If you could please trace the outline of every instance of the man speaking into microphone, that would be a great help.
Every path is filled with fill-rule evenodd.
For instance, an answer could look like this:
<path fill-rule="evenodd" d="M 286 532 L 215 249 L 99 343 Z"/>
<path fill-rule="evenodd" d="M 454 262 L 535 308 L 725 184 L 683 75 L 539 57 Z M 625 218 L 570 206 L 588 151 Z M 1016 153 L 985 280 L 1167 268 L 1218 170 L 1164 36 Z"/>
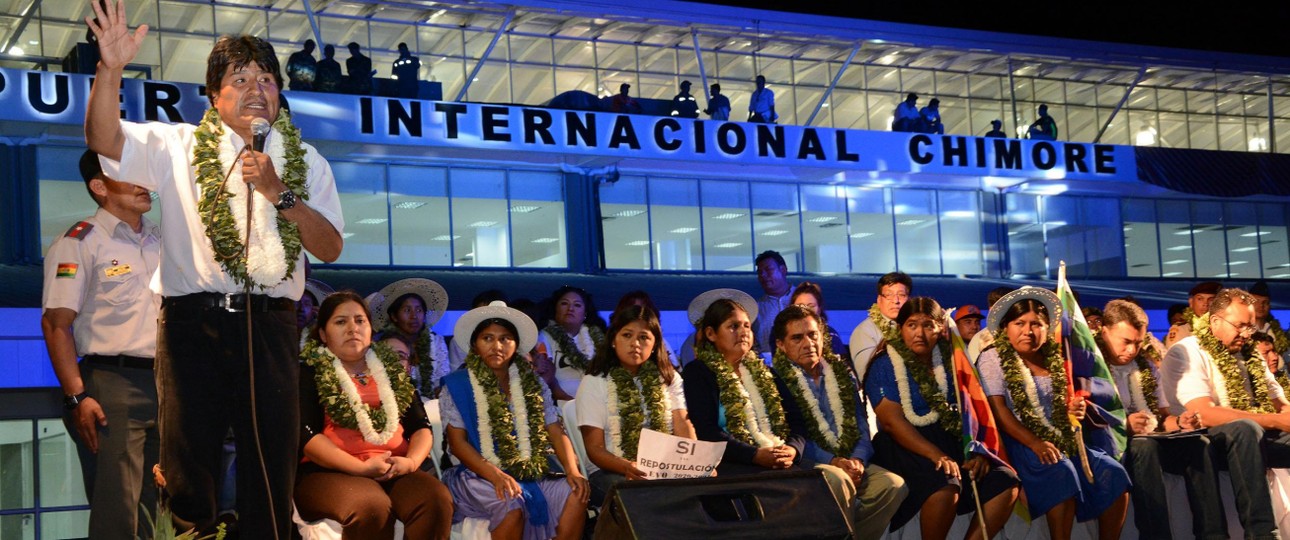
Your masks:
<path fill-rule="evenodd" d="M 214 529 L 222 442 L 231 424 L 237 444 L 237 505 L 242 538 L 289 538 L 292 490 L 299 446 L 298 393 L 298 333 L 295 323 L 295 304 L 304 290 L 305 251 L 326 262 L 337 260 L 342 248 L 343 221 L 334 177 L 327 161 L 301 138 L 286 112 L 279 108 L 280 68 L 270 43 L 252 36 L 221 36 L 208 57 L 206 84 L 211 105 L 198 126 L 120 121 L 120 90 L 123 68 L 134 59 L 147 33 L 147 25 L 129 31 L 123 1 L 92 0 L 96 20 L 86 20 L 99 43 L 100 57 L 86 117 L 86 141 L 101 156 L 105 173 L 157 192 L 162 210 L 162 257 L 158 293 L 163 296 L 156 355 L 161 445 L 160 462 L 176 523 L 208 533 Z M 257 141 L 251 130 L 253 122 L 268 122 L 272 128 Z"/>

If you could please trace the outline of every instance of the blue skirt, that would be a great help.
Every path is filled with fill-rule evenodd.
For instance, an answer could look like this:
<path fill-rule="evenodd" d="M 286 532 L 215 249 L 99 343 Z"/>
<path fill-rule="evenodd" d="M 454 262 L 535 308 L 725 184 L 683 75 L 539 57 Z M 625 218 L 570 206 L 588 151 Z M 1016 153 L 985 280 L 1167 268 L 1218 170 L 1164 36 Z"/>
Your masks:
<path fill-rule="evenodd" d="M 1043 465 L 1033 451 L 1004 434 L 1003 438 L 1010 462 L 1020 478 L 1032 518 L 1045 514 L 1061 502 L 1074 498 L 1076 503 L 1076 520 L 1082 522 L 1097 518 L 1119 497 L 1129 489 L 1130 481 L 1127 472 L 1120 463 L 1101 451 L 1093 448 L 1086 449 L 1094 479 L 1090 484 L 1079 465 L 1066 456 L 1052 465 Z"/>
<path fill-rule="evenodd" d="M 547 503 L 549 520 L 545 525 L 534 525 L 527 522 L 528 517 L 523 499 L 515 498 L 498 500 L 493 484 L 464 466 L 458 465 L 443 472 L 443 482 L 452 494 L 454 505 L 453 524 L 468 518 L 488 519 L 490 531 L 494 530 L 511 511 L 518 510 L 524 513 L 524 540 L 545 540 L 555 536 L 557 524 L 566 500 L 572 491 L 565 478 L 553 477 L 537 481 Z"/>

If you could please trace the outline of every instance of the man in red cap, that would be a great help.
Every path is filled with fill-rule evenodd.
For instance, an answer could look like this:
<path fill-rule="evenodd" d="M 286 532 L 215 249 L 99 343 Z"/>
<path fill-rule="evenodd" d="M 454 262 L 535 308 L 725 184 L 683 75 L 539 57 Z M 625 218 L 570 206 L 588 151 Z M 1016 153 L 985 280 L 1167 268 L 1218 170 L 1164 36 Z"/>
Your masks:
<path fill-rule="evenodd" d="M 975 305 L 964 305 L 954 311 L 952 317 L 962 338 L 965 342 L 969 342 L 981 330 L 981 322 L 984 317 Z"/>
<path fill-rule="evenodd" d="M 1184 324 L 1172 325 L 1164 343 L 1166 349 L 1170 348 L 1175 342 L 1192 335 L 1191 322 L 1196 315 L 1208 313 L 1210 303 L 1222 288 L 1221 282 L 1208 281 L 1197 284 L 1189 291 L 1188 308 L 1184 313 Z"/>

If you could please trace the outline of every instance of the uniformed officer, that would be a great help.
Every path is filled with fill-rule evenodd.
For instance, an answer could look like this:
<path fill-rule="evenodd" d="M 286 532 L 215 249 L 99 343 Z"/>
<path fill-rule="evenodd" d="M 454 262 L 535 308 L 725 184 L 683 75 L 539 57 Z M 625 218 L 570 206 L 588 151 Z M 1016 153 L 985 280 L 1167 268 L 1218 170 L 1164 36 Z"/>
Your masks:
<path fill-rule="evenodd" d="M 134 185 L 110 179 L 103 174 L 97 156 L 88 150 L 81 158 L 80 169 L 88 190 L 99 207 L 94 215 L 74 225 L 53 243 L 45 257 L 42 328 L 51 361 L 65 396 L 65 423 L 77 444 L 90 511 L 89 538 L 135 538 L 142 505 L 155 513 L 155 489 L 147 473 L 158 460 L 157 397 L 153 366 L 160 299 L 149 289 L 149 282 L 159 264 L 160 240 L 158 227 L 143 216 L 153 205 L 149 191 Z"/>

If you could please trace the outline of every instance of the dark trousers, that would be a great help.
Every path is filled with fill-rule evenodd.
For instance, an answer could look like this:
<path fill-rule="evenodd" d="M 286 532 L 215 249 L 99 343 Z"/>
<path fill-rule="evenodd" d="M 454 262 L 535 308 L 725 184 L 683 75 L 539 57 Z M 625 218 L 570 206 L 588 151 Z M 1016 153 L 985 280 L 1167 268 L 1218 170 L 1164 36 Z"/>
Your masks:
<path fill-rule="evenodd" d="M 296 491 L 295 499 L 301 517 L 308 521 L 327 519 L 336 520 L 342 527 L 342 537 L 347 540 L 380 540 L 393 538 L 395 519 L 404 523 L 404 537 L 410 539 L 448 539 L 451 531 L 453 512 L 452 496 L 446 486 L 429 473 L 418 471 L 379 483 L 372 479 L 309 466 L 310 472 L 302 472 Z"/>
<path fill-rule="evenodd" d="M 1186 486 L 1189 505 L 1193 518 L 1192 529 L 1196 539 L 1221 540 L 1227 538 L 1226 520 L 1220 503 L 1221 499 L 1209 448 L 1210 440 L 1204 435 L 1196 434 L 1185 438 L 1163 439 L 1144 437 L 1132 437 L 1122 460 L 1133 484 L 1132 497 L 1135 513 L 1135 523 L 1143 540 L 1171 539 L 1170 521 L 1163 473 L 1182 475 Z"/>
<path fill-rule="evenodd" d="M 223 442 L 231 425 L 235 436 L 238 465 L 236 469 L 238 528 L 243 538 L 269 539 L 290 537 L 291 499 L 298 456 L 300 426 L 298 398 L 299 343 L 294 310 L 252 311 L 252 345 L 255 393 L 252 397 L 246 313 L 175 302 L 168 298 L 161 311 L 157 355 L 157 382 L 160 400 L 161 463 L 175 521 L 182 527 L 196 527 L 204 533 L 213 532 L 217 514 L 217 491 L 221 484 Z M 258 420 L 258 435 L 252 425 L 252 406 Z"/>
<path fill-rule="evenodd" d="M 1290 467 L 1290 435 L 1275 431 L 1268 432 L 1251 420 L 1236 420 L 1222 425 L 1208 428 L 1211 454 L 1216 470 L 1229 472 L 1240 522 L 1245 530 L 1246 538 L 1277 538 L 1270 491 L 1266 475 L 1266 467 Z"/>
<path fill-rule="evenodd" d="M 128 367 L 102 366 L 82 362 L 81 371 L 87 393 L 100 403 L 108 424 L 97 428 L 99 451 L 93 454 L 79 436 L 69 413 L 63 416 L 70 435 L 75 439 L 87 497 L 90 504 L 89 538 L 128 538 L 151 535 L 151 526 L 138 527 L 147 520 L 141 509 L 156 515 L 156 490 L 151 469 L 158 461 L 159 443 L 157 424 L 157 394 L 153 370 Z"/>

